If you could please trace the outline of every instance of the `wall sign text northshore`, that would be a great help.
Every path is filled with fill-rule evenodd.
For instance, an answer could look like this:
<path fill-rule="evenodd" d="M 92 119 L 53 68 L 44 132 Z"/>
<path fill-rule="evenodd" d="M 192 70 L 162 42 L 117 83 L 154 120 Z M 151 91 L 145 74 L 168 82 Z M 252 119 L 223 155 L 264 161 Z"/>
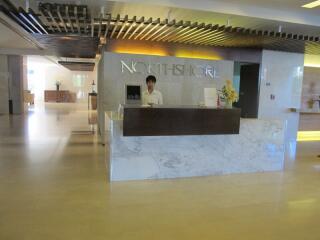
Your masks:
<path fill-rule="evenodd" d="M 137 61 L 133 60 L 129 61 L 120 60 L 121 62 L 121 72 L 124 73 L 126 72 L 132 74 L 146 74 L 163 75 L 168 76 L 166 75 L 177 76 L 186 76 L 197 77 L 201 78 L 206 77 L 214 79 L 217 78 L 216 71 L 214 66 L 206 65 L 177 64 L 157 63 L 146 63 L 141 61 Z"/>

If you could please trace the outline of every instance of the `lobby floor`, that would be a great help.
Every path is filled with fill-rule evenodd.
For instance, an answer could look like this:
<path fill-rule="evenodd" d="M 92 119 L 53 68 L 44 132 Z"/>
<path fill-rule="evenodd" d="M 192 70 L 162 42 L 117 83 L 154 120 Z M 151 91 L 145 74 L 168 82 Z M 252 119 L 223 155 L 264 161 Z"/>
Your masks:
<path fill-rule="evenodd" d="M 297 161 L 286 162 L 286 168 L 284 172 L 233 175 L 173 180 L 121 182 L 111 184 L 107 182 L 104 148 L 99 144 L 98 139 L 88 124 L 88 114 L 85 106 L 62 104 L 49 104 L 44 108 L 38 107 L 25 116 L 0 116 L 0 240 L 107 240 L 159 239 L 164 240 L 190 239 L 209 240 L 239 239 L 250 240 L 265 239 L 320 240 L 320 162 L 320 142 L 309 142 L 299 143 Z"/>

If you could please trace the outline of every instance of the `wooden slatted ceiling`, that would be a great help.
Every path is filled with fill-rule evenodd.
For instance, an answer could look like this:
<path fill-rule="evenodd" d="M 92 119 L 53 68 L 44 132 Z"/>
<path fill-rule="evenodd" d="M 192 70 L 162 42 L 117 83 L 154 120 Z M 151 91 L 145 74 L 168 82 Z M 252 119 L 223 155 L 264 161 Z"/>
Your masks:
<path fill-rule="evenodd" d="M 312 36 L 296 35 L 285 33 L 249 29 L 227 26 L 223 26 L 201 23 L 181 22 L 173 21 L 169 22 L 167 19 L 163 21 L 141 18 L 139 21 L 135 16 L 132 20 L 128 20 L 128 17 L 120 18 L 118 16 L 108 21 L 102 21 L 107 31 L 106 39 L 148 40 L 148 41 L 191 44 L 209 46 L 234 47 L 247 48 L 254 48 L 313 54 L 320 54 L 320 42 L 319 37 Z"/>
<path fill-rule="evenodd" d="M 58 61 L 59 64 L 72 71 L 93 71 L 95 66 L 95 63 L 89 62 L 82 62 L 64 61 Z"/>
<path fill-rule="evenodd" d="M 320 38 L 312 36 L 299 36 L 291 34 L 242 28 L 227 26 L 220 26 L 212 24 L 196 23 L 192 23 L 189 21 L 176 21 L 174 20 L 170 22 L 166 19 L 162 21 L 159 19 L 147 19 L 134 17 L 130 19 L 128 15 L 122 16 L 118 15 L 114 16 L 106 13 L 104 17 L 101 13 L 97 18 L 90 18 L 89 9 L 84 5 L 76 5 L 40 3 L 39 10 L 47 24 L 48 28 L 52 29 L 52 33 L 75 33 L 89 35 L 109 39 L 126 39 L 186 43 L 190 44 L 211 45 L 243 46 L 264 47 L 260 44 L 267 43 L 274 43 L 278 39 L 318 42 Z"/>
<path fill-rule="evenodd" d="M 45 22 L 50 33 L 66 33 L 89 34 L 91 26 L 91 20 L 90 16 L 89 11 L 86 5 L 57 4 L 45 3 L 39 3 L 39 12 L 41 19 Z"/>
<path fill-rule="evenodd" d="M 33 34 L 33 37 L 46 48 L 54 51 L 57 56 L 72 58 L 95 58 L 96 54 L 98 50 L 99 39 L 97 37 L 85 36 L 64 36 L 52 34 L 44 35 L 37 34 Z"/>
<path fill-rule="evenodd" d="M 188 44 L 212 46 L 267 49 L 283 51 L 313 54 L 320 54 L 320 41 L 318 36 L 310 36 L 242 28 L 230 26 L 223 26 L 186 21 L 151 19 L 124 16 L 105 14 L 100 14 L 97 18 L 92 17 L 88 8 L 84 5 L 39 3 L 39 15 L 34 13 L 32 10 L 28 13 L 24 12 L 22 8 L 17 9 L 9 4 L 1 9 L 3 11 L 14 19 L 28 31 L 36 36 L 41 43 L 45 43 L 49 47 L 56 47 L 58 52 L 66 54 L 69 47 L 70 55 L 93 55 L 92 50 L 98 50 L 99 38 L 101 44 L 107 43 L 109 39 L 120 39 L 140 41 L 147 41 Z M 85 50 L 92 51 L 86 54 L 73 41 L 74 46 L 67 43 L 68 47 L 61 45 L 63 38 L 70 35 L 73 37 L 85 37 L 79 43 Z M 90 36 L 92 39 L 88 47 L 81 43 L 84 41 L 89 42 Z M 81 54 L 77 53 L 72 49 L 76 48 Z M 95 48 L 91 44 L 96 44 Z M 57 46 L 60 45 L 61 49 Z"/>

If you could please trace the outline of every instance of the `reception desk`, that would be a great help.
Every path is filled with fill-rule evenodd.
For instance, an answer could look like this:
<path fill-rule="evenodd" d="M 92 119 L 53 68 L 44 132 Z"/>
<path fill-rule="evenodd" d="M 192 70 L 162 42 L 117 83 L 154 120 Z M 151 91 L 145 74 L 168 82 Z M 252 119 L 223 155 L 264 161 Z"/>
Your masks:
<path fill-rule="evenodd" d="M 124 106 L 123 135 L 126 136 L 166 136 L 189 135 L 207 135 L 230 134 L 239 134 L 241 110 L 236 108 L 228 109 L 211 108 L 191 106 L 160 106 L 150 107 L 130 106 Z"/>
<path fill-rule="evenodd" d="M 106 112 L 105 116 L 107 161 L 111 181 L 173 178 L 256 172 L 273 171 L 283 170 L 284 160 L 284 140 L 285 122 L 277 120 L 240 119 L 239 109 L 207 109 L 195 107 L 160 107 L 154 108 L 124 107 L 123 117 L 115 112 Z M 160 124 L 161 128 L 153 127 L 154 123 Z M 147 123 L 146 119 L 152 120 L 153 124 Z M 152 131 L 143 129 L 143 127 L 152 129 Z M 206 133 L 204 126 L 209 127 Z M 196 123 L 192 121 L 200 121 Z"/>

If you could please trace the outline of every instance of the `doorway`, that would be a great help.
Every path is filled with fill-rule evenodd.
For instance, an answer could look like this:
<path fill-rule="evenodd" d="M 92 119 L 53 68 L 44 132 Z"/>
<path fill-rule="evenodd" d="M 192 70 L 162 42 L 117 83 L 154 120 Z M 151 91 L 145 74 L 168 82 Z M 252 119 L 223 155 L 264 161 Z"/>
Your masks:
<path fill-rule="evenodd" d="M 241 118 L 258 118 L 259 94 L 259 84 L 260 68 L 260 64 L 248 63 L 239 62 L 235 62 L 234 75 L 234 79 L 235 87 L 238 88 L 239 96 L 239 100 L 233 105 L 236 107 L 241 108 Z"/>

